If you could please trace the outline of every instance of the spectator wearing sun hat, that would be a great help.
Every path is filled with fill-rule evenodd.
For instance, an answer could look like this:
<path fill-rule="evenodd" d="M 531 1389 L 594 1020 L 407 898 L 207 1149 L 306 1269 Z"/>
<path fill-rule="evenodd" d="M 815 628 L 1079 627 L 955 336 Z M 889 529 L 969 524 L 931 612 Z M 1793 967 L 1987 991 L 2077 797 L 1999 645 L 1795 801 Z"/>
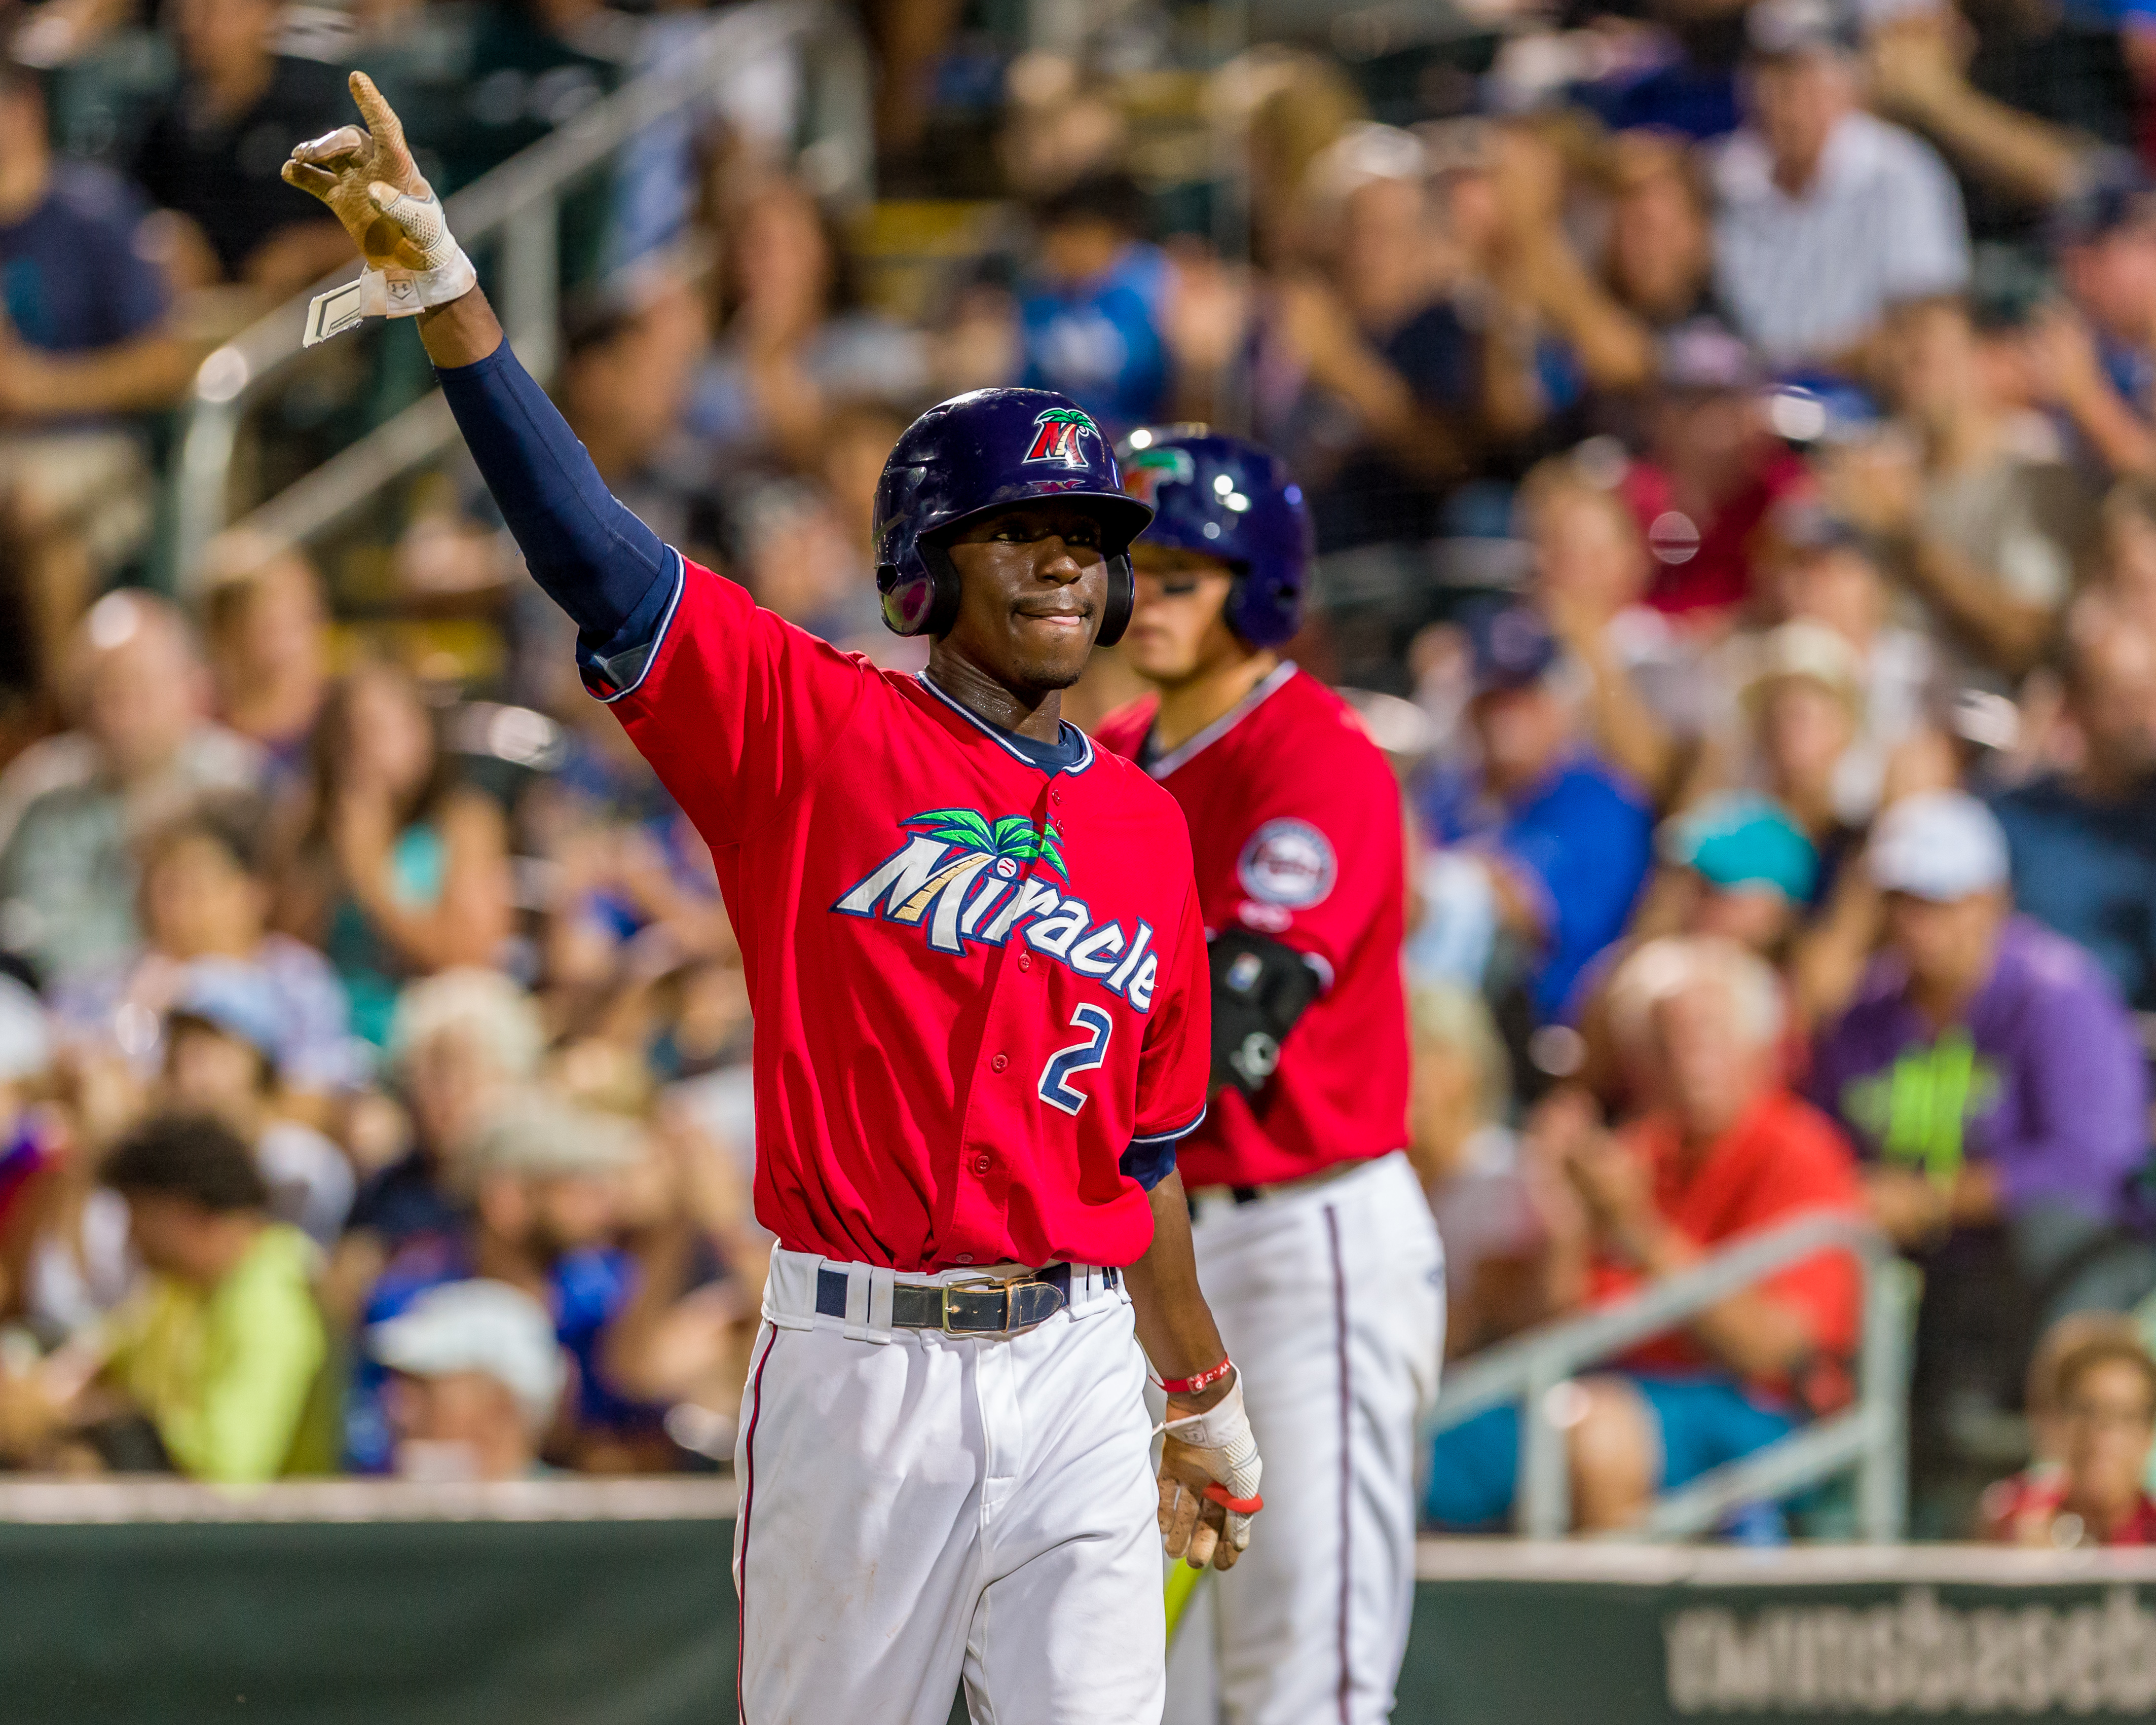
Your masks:
<path fill-rule="evenodd" d="M 1889 806 L 1876 824 L 1865 859 L 1871 881 L 1883 896 L 1887 941 L 1845 1012 L 1819 1040 L 1810 1087 L 1815 1101 L 1838 1118 L 1866 1160 L 1871 1208 L 1881 1225 L 1926 1268 L 1917 1347 L 1917 1403 L 1935 1415 L 1973 1395 L 2010 1399 L 2026 1357 L 2025 1319 L 2051 1280 L 2129 1216 L 2128 1181 L 2147 1159 L 2144 1062 L 2133 1021 L 2108 978 L 2086 951 L 2011 911 L 2007 844 L 1996 820 L 1979 801 L 1956 791 L 1911 795 Z"/>
<path fill-rule="evenodd" d="M 1865 712 L 1861 660 L 1844 635 L 1822 623 L 1800 618 L 1781 624 L 1753 642 L 1740 690 L 1738 716 L 1745 735 L 1739 776 L 1744 783 L 1775 802 L 1813 843 L 1820 858 L 1820 877 L 1815 884 L 1815 901 L 1830 894 L 1839 870 L 1860 839 L 1880 791 L 1876 762 L 1859 748 Z"/>
<path fill-rule="evenodd" d="M 1893 754 L 1923 731 L 1948 675 L 1950 655 L 1938 635 L 1897 618 L 1906 598 L 1889 581 L 1870 536 L 1850 519 L 1811 498 L 1796 497 L 1779 505 L 1768 519 L 1763 594 L 1771 612 L 1787 621 L 1801 621 L 1831 630 L 1851 649 L 1850 668 L 1861 698 L 1857 733 L 1836 772 L 1834 794 L 1843 818 L 1866 822 L 1876 811 Z M 1749 668 L 1741 662 L 1763 638 L 1741 639 L 1728 649 L 1731 672 L 1739 680 Z"/>

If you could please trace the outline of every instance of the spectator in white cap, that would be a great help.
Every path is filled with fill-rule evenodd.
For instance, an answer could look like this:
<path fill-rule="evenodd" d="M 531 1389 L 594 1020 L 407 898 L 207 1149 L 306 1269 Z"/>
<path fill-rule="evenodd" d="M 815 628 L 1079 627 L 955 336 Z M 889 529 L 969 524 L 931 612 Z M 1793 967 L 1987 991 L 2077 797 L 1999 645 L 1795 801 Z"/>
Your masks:
<path fill-rule="evenodd" d="M 2084 950 L 2011 911 L 2007 845 L 1996 820 L 1979 801 L 1956 791 L 1913 794 L 1889 806 L 1874 827 L 1866 865 L 1883 900 L 1887 942 L 1846 1011 L 1820 1040 L 1811 1080 L 1815 1099 L 1839 1118 L 1867 1159 L 1871 1205 L 1880 1224 L 1926 1266 L 1914 1404 L 1937 1421 L 1955 1405 L 2010 1400 L 2025 1364 L 2025 1318 L 2079 1257 L 2126 1220 L 2128 1180 L 2145 1162 L 2148 1144 L 2143 1060 L 2133 1024 L 2109 979 Z M 1919 1460 L 1943 1440 L 1943 1430 L 1918 1430 Z"/>
<path fill-rule="evenodd" d="M 525 1478 L 539 1471 L 538 1449 L 559 1408 L 568 1373 L 549 1312 L 529 1293 L 501 1281 L 476 1279 L 440 1285 L 421 1295 L 401 1315 L 375 1326 L 367 1338 L 371 1355 L 393 1374 L 386 1393 L 387 1410 L 395 1436 L 395 1471 L 413 1476 L 495 1481 Z"/>

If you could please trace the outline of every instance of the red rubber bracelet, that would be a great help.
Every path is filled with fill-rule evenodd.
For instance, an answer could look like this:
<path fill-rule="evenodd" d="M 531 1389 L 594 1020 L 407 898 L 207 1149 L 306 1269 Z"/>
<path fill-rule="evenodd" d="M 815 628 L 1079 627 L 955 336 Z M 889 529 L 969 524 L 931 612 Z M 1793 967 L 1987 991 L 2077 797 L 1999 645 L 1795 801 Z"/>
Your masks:
<path fill-rule="evenodd" d="M 1196 1394 L 1225 1378 L 1234 1368 L 1231 1359 L 1224 1358 L 1216 1366 L 1185 1378 L 1161 1381 L 1161 1387 L 1167 1394 L 1187 1396 Z"/>
<path fill-rule="evenodd" d="M 1206 1487 L 1203 1495 L 1208 1499 L 1235 1514 L 1253 1516 L 1263 1509 L 1264 1502 L 1260 1495 L 1240 1499 L 1231 1496 L 1224 1486 L 1214 1482 Z"/>

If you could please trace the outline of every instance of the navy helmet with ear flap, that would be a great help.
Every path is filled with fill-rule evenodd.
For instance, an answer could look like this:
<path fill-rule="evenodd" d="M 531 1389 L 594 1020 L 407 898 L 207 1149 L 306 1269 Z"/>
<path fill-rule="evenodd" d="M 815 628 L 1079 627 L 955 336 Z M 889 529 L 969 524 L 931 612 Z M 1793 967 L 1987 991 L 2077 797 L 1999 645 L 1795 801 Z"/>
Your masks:
<path fill-rule="evenodd" d="M 993 388 L 964 393 L 928 409 L 901 435 L 882 470 L 874 505 L 878 585 L 886 624 L 897 634 L 942 636 L 953 625 L 958 607 L 958 577 L 946 549 L 949 536 L 978 517 L 1030 503 L 1061 503 L 1081 506 L 1099 521 L 1108 567 L 1107 595 L 1096 644 L 1112 645 L 1127 626 L 1135 594 L 1127 547 L 1152 517 L 1150 507 L 1125 494 L 1111 447 L 1094 422 L 1068 398 L 1048 391 Z"/>
<path fill-rule="evenodd" d="M 1195 425 L 1138 429 L 1118 449 L 1126 488 L 1155 508 L 1147 542 L 1211 556 L 1229 564 L 1237 577 L 1223 614 L 1232 631 L 1252 646 L 1277 646 L 1296 634 L 1313 552 L 1312 528 L 1302 492 L 1278 458 L 1258 444 Z"/>

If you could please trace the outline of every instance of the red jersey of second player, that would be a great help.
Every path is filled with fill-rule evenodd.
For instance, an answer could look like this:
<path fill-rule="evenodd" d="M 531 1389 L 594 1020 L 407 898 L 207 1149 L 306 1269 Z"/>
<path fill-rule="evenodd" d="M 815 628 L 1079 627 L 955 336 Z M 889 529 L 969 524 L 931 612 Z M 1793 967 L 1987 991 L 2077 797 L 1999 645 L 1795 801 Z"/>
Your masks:
<path fill-rule="evenodd" d="M 1212 933 L 1240 927 L 1270 937 L 1315 961 L 1325 986 L 1281 1042 L 1277 1069 L 1251 1102 L 1234 1089 L 1220 1091 L 1204 1124 L 1179 1147 L 1178 1162 L 1188 1188 L 1291 1182 L 1341 1162 L 1368 1159 L 1404 1146 L 1409 1058 L 1401 952 L 1404 937 L 1405 849 L 1400 794 L 1390 767 L 1349 707 L 1317 679 L 1284 662 L 1227 716 L 1148 766 L 1188 815 L 1204 922 Z M 1157 708 L 1150 697 L 1103 721 L 1095 740 L 1123 757 L 1139 757 Z"/>
<path fill-rule="evenodd" d="M 1065 728 L 1082 751 L 1072 765 L 1045 770 L 922 678 L 880 670 L 755 607 L 742 588 L 690 563 L 645 676 L 614 701 L 626 728 L 710 845 L 742 949 L 755 1019 L 756 1214 L 787 1248 L 908 1271 L 995 1262 L 1131 1264 L 1151 1243 L 1150 1198 L 1122 1160 L 1180 1137 L 1204 1111 L 1209 1055 L 1209 988 L 1187 839 L 1175 805 L 1142 774 Z"/>

